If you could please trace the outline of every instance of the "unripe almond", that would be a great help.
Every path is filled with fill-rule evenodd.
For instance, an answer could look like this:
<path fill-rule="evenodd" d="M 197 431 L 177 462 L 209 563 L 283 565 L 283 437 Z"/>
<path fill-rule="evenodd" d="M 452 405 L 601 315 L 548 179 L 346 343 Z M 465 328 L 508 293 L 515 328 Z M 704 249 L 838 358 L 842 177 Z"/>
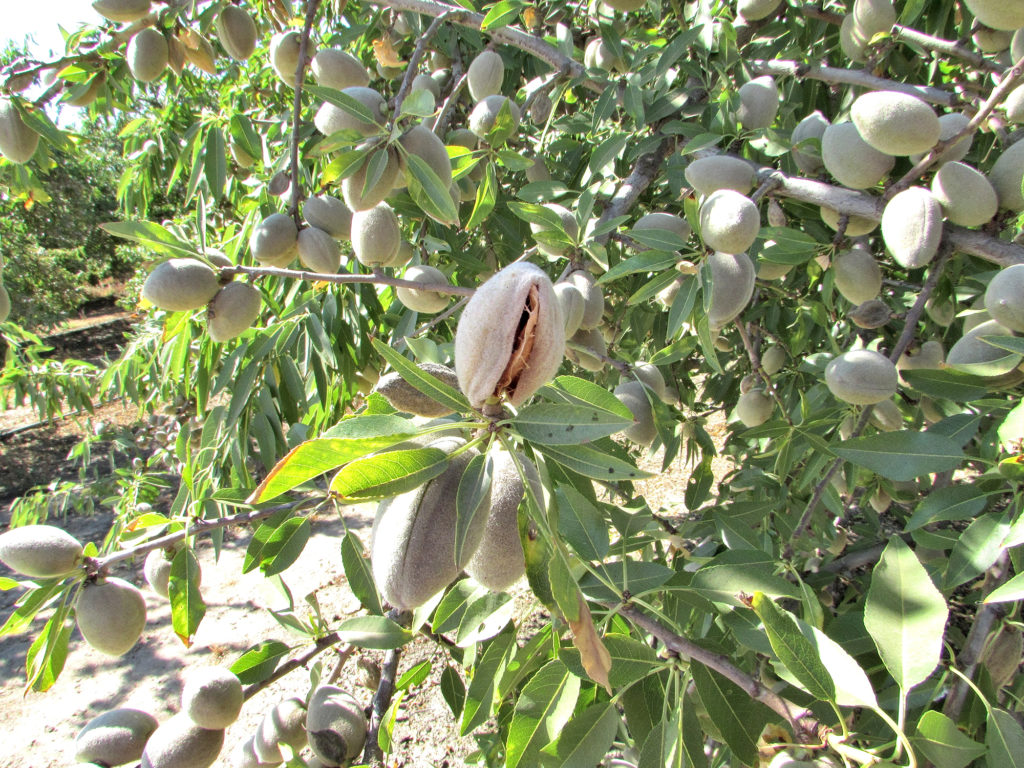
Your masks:
<path fill-rule="evenodd" d="M 771 76 L 761 76 L 745 83 L 738 90 L 740 104 L 736 117 L 745 129 L 752 130 L 767 128 L 773 123 L 779 109 L 779 92 L 774 80 Z"/>
<path fill-rule="evenodd" d="M 755 275 L 753 263 L 745 253 L 729 254 L 715 251 L 707 257 L 711 272 L 711 299 L 708 319 L 712 330 L 718 330 L 736 318 L 744 309 L 752 296 L 755 283 Z"/>
<path fill-rule="evenodd" d="M 947 162 L 936 172 L 931 185 L 931 192 L 941 206 L 947 218 L 955 224 L 969 227 L 982 225 L 992 219 L 998 211 L 998 201 L 996 192 L 986 177 L 972 167 L 959 162 Z"/>
<path fill-rule="evenodd" d="M 131 649 L 140 637 L 146 621 L 146 603 L 141 591 L 133 585 L 119 578 L 109 577 L 104 580 L 86 584 L 81 591 L 76 608 L 76 623 L 87 643 L 96 650 L 111 656 L 121 656 Z"/>
<path fill-rule="evenodd" d="M 251 327 L 258 317 L 262 306 L 262 298 L 260 292 L 247 282 L 231 282 L 221 288 L 210 303 L 207 310 L 207 322 L 209 337 L 216 342 L 224 342 L 239 336 Z"/>
<path fill-rule="evenodd" d="M 543 159 L 534 157 L 531 167 L 526 169 L 525 174 L 529 183 L 548 181 L 552 179 L 551 175 Z"/>
<path fill-rule="evenodd" d="M 372 267 L 384 266 L 394 259 L 402 240 L 398 218 L 391 206 L 382 202 L 367 210 L 354 212 L 352 219 L 352 243 L 353 251 L 358 261 L 365 266 Z"/>
<path fill-rule="evenodd" d="M 773 262 L 761 257 L 756 264 L 756 278 L 763 280 L 771 280 L 782 279 L 791 271 L 795 265 Z"/>
<path fill-rule="evenodd" d="M 817 110 L 801 120 L 794 129 L 791 135 L 791 140 L 794 146 L 792 156 L 795 163 L 802 172 L 809 175 L 817 175 L 824 167 L 821 157 L 820 143 L 826 129 L 831 123 Z M 800 146 L 802 142 L 808 142 L 813 139 L 819 143 L 815 146 L 809 145 Z"/>
<path fill-rule="evenodd" d="M 756 205 L 747 197 L 732 190 L 720 190 L 711 194 L 704 202 L 700 210 L 701 236 L 708 247 L 714 250 L 732 254 L 743 253 L 752 245 L 760 230 L 760 216 Z"/>
<path fill-rule="evenodd" d="M 749 391 L 741 395 L 735 407 L 737 417 L 749 429 L 763 424 L 771 417 L 774 407 L 774 401 L 760 389 L 750 389 Z"/>
<path fill-rule="evenodd" d="M 421 124 L 415 126 L 407 132 L 399 139 L 399 143 L 407 153 L 421 158 L 431 169 L 445 187 L 450 186 L 452 182 L 451 162 L 444 144 L 432 130 Z M 406 159 L 402 157 L 402 164 L 407 163 Z"/>
<path fill-rule="evenodd" d="M 878 226 L 878 221 L 869 218 L 852 215 L 848 215 L 844 235 L 853 238 L 860 237 L 874 231 Z M 838 232 L 840 217 L 840 212 L 822 205 L 819 210 L 822 220 L 832 229 Z"/>
<path fill-rule="evenodd" d="M 630 441 L 642 446 L 649 447 L 657 436 L 657 428 L 654 420 L 652 408 L 645 387 L 638 381 L 624 381 L 615 388 L 614 393 L 617 399 L 630 410 L 634 421 L 633 425 L 623 430 L 623 435 Z"/>
<path fill-rule="evenodd" d="M 362 752 L 368 727 L 362 708 L 352 695 L 335 686 L 321 685 L 311 693 L 306 720 L 310 746 L 316 756 L 328 765 L 347 765 Z"/>
<path fill-rule="evenodd" d="M 186 59 L 195 66 L 208 74 L 216 75 L 215 53 L 211 44 L 205 37 L 193 30 L 189 30 L 187 34 L 182 39 Z"/>
<path fill-rule="evenodd" d="M 437 80 L 425 73 L 420 73 L 413 78 L 410 87 L 410 93 L 414 91 L 421 90 L 429 92 L 433 97 L 436 105 L 438 99 L 440 98 L 441 88 Z"/>
<path fill-rule="evenodd" d="M 204 729 L 197 726 L 183 713 L 179 713 L 160 725 L 147 742 L 141 761 L 141 768 L 208 768 L 214 764 L 223 745 L 225 731 Z"/>
<path fill-rule="evenodd" d="M 834 282 L 837 289 L 843 297 L 855 305 L 859 305 L 877 297 L 882 287 L 882 273 L 878 264 L 869 252 L 864 248 L 856 246 L 840 253 L 834 260 L 832 266 Z"/>
<path fill-rule="evenodd" d="M 495 138 L 499 141 L 505 140 L 518 131 L 521 115 L 520 110 L 516 103 L 507 97 L 497 94 L 486 97 L 479 101 L 470 114 L 468 124 L 470 131 L 480 139 L 486 139 L 494 127 L 503 106 L 507 104 L 512 124 Z"/>
<path fill-rule="evenodd" d="M 926 301 L 925 308 L 926 313 L 935 323 L 944 327 L 951 325 L 956 315 L 955 298 L 947 299 L 937 299 L 933 296 Z"/>
<path fill-rule="evenodd" d="M 39 135 L 24 122 L 19 111 L 13 102 L 4 98 L 0 98 L 0 154 L 12 162 L 22 164 L 28 162 L 34 154 L 38 145 Z"/>
<path fill-rule="evenodd" d="M 408 308 L 416 312 L 429 313 L 440 312 L 449 305 L 449 295 L 431 290 L 399 287 L 395 289 L 399 300 Z M 449 284 L 447 277 L 437 268 L 425 265 L 409 267 L 403 275 L 403 279 L 425 285 L 432 285 Z"/>
<path fill-rule="evenodd" d="M 1024 179 L 1024 142 L 1017 142 L 1002 152 L 989 171 L 989 179 L 997 193 L 1000 207 L 1016 212 L 1024 211 L 1024 197 L 1021 193 L 1021 186 Z"/>
<path fill-rule="evenodd" d="M 1011 46 L 1012 38 L 1012 34 L 1008 31 L 993 30 L 983 26 L 979 26 L 972 35 L 972 40 L 977 47 L 984 53 L 998 53 L 1004 51 Z"/>
<path fill-rule="evenodd" d="M 367 188 L 368 174 L 372 165 L 371 158 L 377 157 L 376 152 L 356 171 L 342 181 L 342 193 L 346 207 L 355 212 L 368 210 L 379 204 L 392 192 L 400 175 L 400 164 L 397 152 L 390 148 L 385 150 L 376 150 L 385 152 L 387 159 L 382 172 L 376 182 Z"/>
<path fill-rule="evenodd" d="M 370 81 L 370 75 L 366 68 L 359 59 L 344 50 L 333 48 L 329 48 L 318 51 L 311 61 L 311 72 L 319 85 L 341 91 L 351 87 L 367 87 Z"/>
<path fill-rule="evenodd" d="M 604 310 L 604 299 L 603 292 L 592 274 L 584 270 L 577 270 L 566 276 L 565 281 L 573 285 L 580 291 L 584 298 L 584 310 L 580 325 L 580 329 L 592 329 L 598 327 L 601 323 Z"/>
<path fill-rule="evenodd" d="M 327 194 L 307 199 L 303 206 L 303 215 L 307 223 L 311 226 L 323 230 L 336 239 L 350 239 L 351 233 L 352 211 L 340 200 Z"/>
<path fill-rule="evenodd" d="M 761 364 L 762 368 L 767 375 L 771 376 L 780 371 L 785 365 L 787 361 L 787 357 L 785 349 L 780 346 L 772 346 L 763 353 L 761 359 Z"/>
<path fill-rule="evenodd" d="M 625 62 L 621 57 L 615 55 L 611 48 L 606 44 L 601 36 L 595 36 L 588 41 L 584 50 L 584 64 L 587 69 L 597 69 L 607 72 L 614 70 L 622 72 L 628 68 Z"/>
<path fill-rule="evenodd" d="M 638 362 L 632 366 L 632 374 L 642 383 L 653 392 L 660 400 L 665 401 L 667 394 L 666 383 L 658 367 L 650 363 L 644 362 Z"/>
<path fill-rule="evenodd" d="M 892 501 L 892 497 L 885 491 L 881 488 L 877 488 L 869 498 L 869 503 L 876 513 L 880 515 L 885 513 L 891 505 Z M 871 416 L 875 416 L 875 411 L 873 411 Z M 878 768 L 884 768 L 881 763 Z M 885 402 L 892 402 L 890 401 L 882 401 Z"/>
<path fill-rule="evenodd" d="M 98 14 L 111 21 L 118 22 L 133 22 L 139 20 L 150 12 L 150 0 L 97 0 L 91 4 Z"/>
<path fill-rule="evenodd" d="M 582 293 L 575 285 L 565 282 L 559 282 L 554 285 L 554 290 L 563 316 L 566 338 L 571 337 L 579 328 L 583 317 L 585 306 L 585 299 Z"/>
<path fill-rule="evenodd" d="M 901 355 L 896 364 L 898 371 L 929 369 L 939 369 L 945 360 L 945 352 L 940 341 L 931 340 L 924 343 L 919 349 L 905 352 Z"/>
<path fill-rule="evenodd" d="M 159 308 L 171 311 L 188 311 L 205 306 L 216 294 L 221 287 L 216 272 L 199 260 L 191 258 L 172 258 L 156 266 L 146 279 L 142 289 L 142 296 Z"/>
<path fill-rule="evenodd" d="M 700 195 L 706 196 L 720 189 L 729 189 L 745 194 L 753 188 L 755 177 L 754 169 L 750 164 L 738 158 L 722 155 L 701 158 L 693 161 L 686 167 L 684 174 L 687 181 Z"/>
<path fill-rule="evenodd" d="M 396 269 L 400 269 L 411 262 L 415 255 L 415 250 L 411 243 L 403 240 L 398 249 L 394 258 L 384 266 Z"/>
<path fill-rule="evenodd" d="M 255 227 L 250 237 L 249 244 L 253 257 L 258 261 L 265 263 L 277 263 L 285 259 L 285 263 L 290 262 L 296 252 L 298 231 L 293 218 L 283 213 L 276 213 L 268 216 Z"/>
<path fill-rule="evenodd" d="M 692 231 L 688 222 L 679 216 L 665 212 L 652 212 L 643 216 L 633 224 L 632 229 L 636 231 L 665 230 L 671 232 L 684 241 L 688 240 Z"/>
<path fill-rule="evenodd" d="M 223 729 L 236 721 L 244 702 L 243 690 L 238 677 L 227 669 L 220 667 L 192 668 L 187 674 L 182 691 L 181 709 L 198 727 L 214 730 Z"/>
<path fill-rule="evenodd" d="M 482 537 L 476 551 L 465 567 L 467 574 L 491 591 L 499 592 L 507 589 L 525 574 L 525 558 L 519 533 L 517 510 L 526 493 L 525 486 L 510 452 L 497 448 L 490 453 L 493 462 L 489 509 Z M 517 453 L 518 460 L 538 502 L 544 505 L 543 489 L 535 465 L 523 454 Z"/>
<path fill-rule="evenodd" d="M 1000 376 L 1014 370 L 1020 362 L 1020 356 L 983 341 L 983 336 L 1012 336 L 1012 331 L 995 320 L 989 320 L 976 326 L 955 343 L 949 351 L 946 360 L 947 365 L 975 375 L 989 377 Z"/>
<path fill-rule="evenodd" d="M 129 43 L 126 54 L 128 66 L 134 78 L 139 81 L 148 83 L 158 78 L 166 69 L 168 62 L 168 43 L 162 34 L 152 27 L 148 27 L 135 34 Z"/>
<path fill-rule="evenodd" d="M 866 143 L 853 123 L 845 122 L 828 126 L 822 137 L 822 160 L 829 173 L 845 186 L 857 189 L 862 189 L 874 186 L 893 168 L 895 162 L 892 156 L 884 154 Z"/>
<path fill-rule="evenodd" d="M 254 21 L 248 12 L 238 6 L 227 5 L 218 16 L 217 25 L 217 31 L 222 46 L 231 58 L 240 61 L 245 61 L 251 56 L 255 48 L 257 31 Z"/>
<path fill-rule="evenodd" d="M 373 136 L 379 134 L 387 120 L 386 102 L 379 92 L 368 87 L 354 86 L 343 89 L 342 92 L 359 102 L 373 118 L 372 123 L 359 118 L 329 102 L 325 102 L 314 117 L 314 125 L 325 136 L 344 130 L 354 131 L 365 137 Z"/>
<path fill-rule="evenodd" d="M 512 405 L 518 407 L 556 374 L 564 355 L 564 320 L 549 277 L 538 266 L 525 262 L 519 262 L 502 269 L 477 289 L 467 304 L 458 323 L 455 341 L 455 362 L 460 384 L 471 405 L 479 407 L 490 398 L 506 396 Z"/>
<path fill-rule="evenodd" d="M 295 29 L 279 32 L 271 38 L 269 49 L 271 65 L 282 81 L 289 86 L 294 86 L 296 74 L 298 68 L 301 43 L 301 33 Z M 312 53 L 312 44 L 310 43 L 307 49 L 307 56 Z"/>
<path fill-rule="evenodd" d="M 548 203 L 543 206 L 558 215 L 567 236 L 574 242 L 579 238 L 579 226 L 573 213 L 564 207 L 554 203 Z M 560 244 L 546 243 L 538 240 L 537 247 L 539 251 L 549 256 L 563 256 L 569 247 Z M 530 227 L 534 234 L 550 229 L 548 226 L 531 222 Z"/>
<path fill-rule="evenodd" d="M 500 94 L 502 82 L 504 77 L 504 65 L 500 55 L 492 50 L 485 50 L 478 54 L 471 63 L 467 71 L 467 84 L 473 101 L 478 102 L 491 95 Z"/>
<path fill-rule="evenodd" d="M 409 383 L 397 372 L 392 372 L 380 377 L 373 390 L 383 396 L 396 410 L 428 418 L 436 418 L 453 413 L 451 408 L 431 398 Z M 420 363 L 417 367 L 425 373 L 456 389 L 460 388 L 457 374 L 448 367 L 434 363 Z"/>
<path fill-rule="evenodd" d="M 875 404 L 870 417 L 870 423 L 881 431 L 896 431 L 903 428 L 903 416 L 895 402 L 891 399 L 887 399 Z"/>
<path fill-rule="evenodd" d="M 929 191 L 921 187 L 911 187 L 894 196 L 885 207 L 881 221 L 882 238 L 896 262 L 908 269 L 923 267 L 931 261 L 937 252 L 942 236 L 942 210 L 937 200 Z"/>
<path fill-rule="evenodd" d="M 130 708 L 122 708 L 107 711 L 90 720 L 76 735 L 74 750 L 75 759 L 83 763 L 95 763 L 113 766 L 118 766 L 136 761 L 141 757 L 147 740 L 158 727 L 158 721 L 147 712 Z"/>
<path fill-rule="evenodd" d="M 929 150 L 938 141 L 940 134 L 940 125 L 933 109 L 921 99 L 905 93 L 894 91 L 871 91 L 856 98 L 851 107 L 851 117 L 862 138 L 873 148 L 887 155 L 904 156 Z"/>
<path fill-rule="evenodd" d="M 888 305 L 876 298 L 857 305 L 847 313 L 847 317 L 858 327 L 869 329 L 879 328 L 888 323 L 892 316 L 892 312 Z"/>
<path fill-rule="evenodd" d="M 252 752 L 261 765 L 278 765 L 284 760 L 280 745 L 288 745 L 296 754 L 308 744 L 307 721 L 307 709 L 300 699 L 292 697 L 279 702 L 267 712 L 257 729 L 252 742 Z"/>
<path fill-rule="evenodd" d="M 748 21 L 755 21 L 767 18 L 774 13 L 781 3 L 781 0 L 738 0 L 737 5 L 737 12 L 744 19 Z"/>
<path fill-rule="evenodd" d="M 856 24 L 861 33 L 869 40 L 878 33 L 890 31 L 896 22 L 896 12 L 891 0 L 855 0 L 853 7 L 853 16 Z"/>
<path fill-rule="evenodd" d="M 898 375 L 894 364 L 876 350 L 858 349 L 845 352 L 830 361 L 826 368 L 825 375 L 826 385 L 836 398 L 852 404 L 863 405 L 874 404 L 892 397 L 898 387 Z"/>
<path fill-rule="evenodd" d="M 27 525 L 12 528 L 0 535 L 0 561 L 19 574 L 35 578 L 47 578 L 65 575 L 76 568 L 80 563 L 83 546 L 78 540 L 62 529 L 48 525 Z"/>
<path fill-rule="evenodd" d="M 336 273 L 340 267 L 341 259 L 339 244 L 329 234 L 315 227 L 310 227 L 300 230 L 297 242 L 300 262 L 309 270 L 319 273 Z"/>
<path fill-rule="evenodd" d="M 459 563 L 455 559 L 456 493 L 464 472 L 475 452 L 467 451 L 452 457 L 446 469 L 436 478 L 418 488 L 382 502 L 378 506 L 371 535 L 371 564 L 375 582 L 386 601 L 396 608 L 406 610 L 422 605 L 456 578 L 475 551 L 483 534 L 486 517 L 478 514 L 469 530 Z M 461 438 L 447 437 L 431 442 L 428 446 L 449 454 L 466 444 Z M 314 748 L 313 700 L 307 722 Z"/>
<path fill-rule="evenodd" d="M 588 329 L 581 328 L 569 340 L 601 355 L 607 355 L 607 342 L 598 328 Z M 566 357 L 574 363 L 588 371 L 597 372 L 604 368 L 605 362 L 602 358 L 567 345 L 565 351 Z"/>
<path fill-rule="evenodd" d="M 275 768 L 283 761 L 283 756 L 278 760 L 265 762 L 256 754 L 255 747 L 256 736 L 254 735 L 246 740 L 238 743 L 232 752 L 231 759 L 231 763 L 232 768 Z"/>
<path fill-rule="evenodd" d="M 1024 333 L 1024 265 L 1016 264 L 1000 270 L 990 282 L 984 296 L 985 308 L 992 318 L 1011 330 Z"/>
<path fill-rule="evenodd" d="M 1024 0 L 964 0 L 964 3 L 979 22 L 993 29 L 1012 31 L 1024 27 Z"/>
<path fill-rule="evenodd" d="M 944 142 L 961 133 L 968 125 L 970 121 L 966 115 L 958 112 L 952 112 L 939 116 L 940 130 L 939 140 Z M 936 161 L 938 165 L 947 162 L 962 160 L 971 148 L 973 141 L 973 131 L 969 133 L 941 153 Z M 910 156 L 911 163 L 916 164 L 924 157 L 924 153 L 917 153 Z"/>
<path fill-rule="evenodd" d="M 839 35 L 840 46 L 843 53 L 854 62 L 859 63 L 866 61 L 865 50 L 869 41 L 857 26 L 854 16 L 850 13 L 844 16 L 840 26 Z"/>

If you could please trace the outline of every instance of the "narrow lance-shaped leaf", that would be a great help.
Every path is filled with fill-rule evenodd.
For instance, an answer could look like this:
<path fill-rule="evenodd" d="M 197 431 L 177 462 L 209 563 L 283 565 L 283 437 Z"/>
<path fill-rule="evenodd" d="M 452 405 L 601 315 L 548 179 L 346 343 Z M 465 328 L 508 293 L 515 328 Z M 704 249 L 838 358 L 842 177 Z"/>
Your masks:
<path fill-rule="evenodd" d="M 446 453 L 436 448 L 419 448 L 406 450 L 397 450 L 355 460 L 341 469 L 331 481 L 330 491 L 344 498 L 368 500 L 385 498 L 409 491 L 440 475 L 448 465 L 449 459 Z"/>
<path fill-rule="evenodd" d="M 822 662 L 813 644 L 804 637 L 791 614 L 778 608 L 771 599 L 761 592 L 756 592 L 753 598 L 752 607 L 763 623 L 773 650 L 786 667 L 815 698 L 825 701 L 835 701 L 835 687 L 832 677 Z"/>
<path fill-rule="evenodd" d="M 171 602 L 172 624 L 173 630 L 188 648 L 191 644 L 191 640 L 206 612 L 206 607 L 199 590 L 199 563 L 191 549 L 187 547 L 177 552 L 171 563 L 168 594 Z"/>
<path fill-rule="evenodd" d="M 506 750 L 506 768 L 536 765 L 540 751 L 545 746 L 559 733 L 572 714 L 580 690 L 580 680 L 568 670 L 562 662 L 554 659 L 537 672 L 524 687 L 521 695 L 517 701 L 509 729 Z"/>
<path fill-rule="evenodd" d="M 471 459 L 459 483 L 456 495 L 456 523 L 454 557 L 456 564 L 464 562 L 464 555 L 467 538 L 478 516 L 488 514 L 493 467 L 493 462 L 489 453 L 475 456 Z"/>
<path fill-rule="evenodd" d="M 904 693 L 927 678 L 939 663 L 948 611 L 945 601 L 910 547 L 900 537 L 893 537 L 872 572 L 870 587 L 866 598 L 864 622 L 884 664 Z"/>

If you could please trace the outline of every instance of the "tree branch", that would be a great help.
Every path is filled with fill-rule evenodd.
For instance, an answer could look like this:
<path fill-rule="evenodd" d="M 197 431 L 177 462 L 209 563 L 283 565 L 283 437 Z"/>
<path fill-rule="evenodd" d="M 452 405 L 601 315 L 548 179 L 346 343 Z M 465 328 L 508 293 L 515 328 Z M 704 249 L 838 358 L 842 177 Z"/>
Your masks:
<path fill-rule="evenodd" d="M 817 65 L 811 65 L 791 60 L 753 60 L 748 65 L 752 73 L 761 75 L 788 76 L 808 78 L 834 84 L 844 84 L 874 90 L 889 90 L 910 94 L 929 102 L 946 106 L 955 106 L 962 102 L 960 97 L 954 93 L 931 86 L 909 84 L 875 76 L 864 70 L 856 70 Z"/>
<path fill-rule="evenodd" d="M 520 49 L 549 64 L 552 68 L 564 71 L 569 77 L 582 79 L 582 85 L 595 93 L 602 93 L 606 86 L 586 77 L 586 71 L 583 65 L 564 55 L 556 48 L 539 38 L 515 27 L 508 26 L 500 29 L 489 30 L 486 32 L 496 43 L 509 45 Z M 401 11 L 408 11 L 436 17 L 448 14 L 453 23 L 479 30 L 484 19 L 483 15 L 435 0 L 383 0 L 382 5 Z"/>
<path fill-rule="evenodd" d="M 300 656 L 293 658 L 276 668 L 270 676 L 263 680 L 247 687 L 244 691 L 244 700 L 248 701 L 252 697 L 296 669 L 304 666 L 323 651 L 342 641 L 335 631 L 316 640 L 312 648 Z M 348 646 L 338 652 L 346 658 L 356 651 L 354 646 Z"/>
<path fill-rule="evenodd" d="M 701 663 L 722 675 L 738 686 L 751 698 L 765 705 L 789 723 L 797 739 L 803 743 L 813 739 L 818 725 L 812 713 L 780 696 L 745 672 L 734 665 L 726 656 L 712 652 L 673 632 L 631 605 L 605 604 L 656 638 L 674 653 L 684 655 Z"/>
<path fill-rule="evenodd" d="M 380 682 L 373 698 L 369 729 L 362 760 L 366 765 L 382 766 L 383 754 L 378 741 L 379 731 L 394 694 L 398 666 L 401 655 L 401 647 L 387 651 L 381 670 Z M 408 625 L 411 614 L 393 609 L 388 612 L 388 617 L 404 626 Z"/>
<path fill-rule="evenodd" d="M 999 72 L 1003 69 L 985 59 L 981 54 L 962 45 L 957 42 L 938 38 L 899 24 L 893 26 L 892 35 L 894 40 L 906 42 L 934 52 L 961 59 L 976 68 L 990 72 Z"/>
<path fill-rule="evenodd" d="M 251 267 L 239 266 L 221 268 L 220 275 L 244 275 L 256 277 L 275 277 L 290 278 L 339 284 L 358 283 L 380 284 L 396 287 L 403 287 L 454 295 L 469 296 L 473 295 L 475 289 L 447 284 L 425 284 L 376 274 L 364 275 L 351 274 L 346 272 L 332 273 L 320 273 L 272 267 Z"/>
<path fill-rule="evenodd" d="M 310 34 L 321 0 L 306 0 L 305 17 L 300 39 L 299 56 L 293 84 L 294 89 L 293 110 L 291 132 L 290 158 L 292 182 L 291 197 L 289 213 L 295 221 L 297 227 L 301 227 L 301 221 L 298 210 L 301 194 L 299 155 L 299 145 L 302 104 L 302 90 L 307 62 L 307 54 Z"/>
<path fill-rule="evenodd" d="M 676 143 L 674 136 L 665 136 L 661 141 L 657 149 L 640 157 L 630 175 L 620 185 L 599 219 L 597 226 L 624 214 L 633 207 L 640 196 L 657 176 L 663 163 L 675 149 Z M 607 243 L 611 233 L 607 232 L 595 239 L 603 245 Z"/>
<path fill-rule="evenodd" d="M 409 60 L 405 74 L 395 99 L 393 110 L 396 122 L 400 114 L 402 105 L 411 87 L 412 80 L 416 77 L 416 71 L 425 51 L 426 46 L 436 33 L 442 24 L 456 14 L 460 13 L 462 9 L 452 9 L 435 18 L 419 39 L 412 55 Z"/>

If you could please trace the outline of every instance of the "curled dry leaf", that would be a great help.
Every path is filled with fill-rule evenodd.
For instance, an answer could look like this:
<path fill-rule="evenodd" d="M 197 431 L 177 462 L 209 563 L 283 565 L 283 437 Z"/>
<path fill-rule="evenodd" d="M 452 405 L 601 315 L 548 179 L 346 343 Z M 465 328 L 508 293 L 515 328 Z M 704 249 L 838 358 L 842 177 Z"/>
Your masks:
<path fill-rule="evenodd" d="M 573 642 L 580 654 L 583 668 L 592 679 L 604 687 L 611 694 L 609 675 L 611 667 L 611 657 L 609 652 L 598 635 L 593 623 L 589 608 L 582 596 L 578 594 L 579 616 L 575 621 L 568 619 L 573 635 Z"/>
<path fill-rule="evenodd" d="M 379 64 L 383 67 L 401 67 L 405 62 L 399 57 L 390 40 L 386 37 L 379 39 L 375 39 L 372 44 L 375 56 Z"/>

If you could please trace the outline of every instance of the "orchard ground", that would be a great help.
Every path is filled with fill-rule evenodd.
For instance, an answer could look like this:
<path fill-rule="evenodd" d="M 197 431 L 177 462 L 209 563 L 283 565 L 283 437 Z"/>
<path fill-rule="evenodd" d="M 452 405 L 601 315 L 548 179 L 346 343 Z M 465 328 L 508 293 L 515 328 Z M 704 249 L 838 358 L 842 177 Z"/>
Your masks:
<path fill-rule="evenodd" d="M 141 556 L 136 563 L 119 564 L 113 573 L 142 587 L 147 601 L 147 625 L 140 642 L 122 658 L 109 658 L 88 647 L 74 630 L 64 672 L 49 692 L 24 694 L 25 654 L 48 613 L 40 615 L 24 632 L 5 639 L 0 654 L 0 732 L 5 734 L 1 768 L 61 768 L 71 763 L 75 734 L 89 719 L 112 708 L 135 707 L 149 712 L 162 721 L 177 711 L 184 675 L 192 666 L 229 665 L 246 649 L 266 639 L 295 644 L 298 639 L 279 624 L 267 610 L 288 607 L 282 593 L 258 571 L 242 574 L 242 563 L 252 530 L 228 528 L 219 560 L 206 538 L 195 545 L 203 571 L 202 592 L 208 611 L 189 649 L 171 631 L 170 604 L 145 587 Z M 421 637 L 403 650 L 398 675 L 426 660 L 431 662 L 431 675 L 404 698 L 395 731 L 394 765 L 460 767 L 477 745 L 472 735 L 460 739 L 457 724 L 440 693 L 439 680 L 445 659 L 438 645 Z M 88 421 L 70 419 L 23 431 L 0 442 L 0 529 L 9 525 L 12 500 L 34 485 L 76 476 L 65 455 L 89 427 Z M 346 581 L 341 564 L 340 543 L 345 528 L 336 514 L 325 509 L 312 517 L 313 533 L 299 562 L 281 574 L 301 611 L 304 596 L 315 591 L 324 617 L 333 624 L 362 610 Z M 232 749 L 252 734 L 266 710 L 283 698 L 308 694 L 309 673 L 297 669 L 255 695 L 244 707 L 239 721 L 230 727 L 217 766 L 229 766 Z M 667 472 L 645 481 L 639 489 L 655 509 L 681 505 L 690 469 L 678 459 Z M 343 663 L 338 684 L 353 692 L 364 706 L 369 705 L 374 691 L 362 684 L 369 678 L 358 656 L 379 667 L 384 652 L 360 651 Z M 94 515 L 71 515 L 49 519 L 82 541 L 101 542 L 114 516 L 105 510 Z M 98 360 L 96 351 L 110 351 L 110 340 L 87 330 L 73 333 L 58 350 L 67 356 Z M 345 523 L 368 549 L 375 505 L 344 506 Z M 135 410 L 117 403 L 99 407 L 91 419 L 131 427 Z M 29 407 L 0 411 L 0 433 L 34 422 L 36 417 Z M 527 632 L 532 625 L 524 614 L 533 603 L 524 579 L 512 590 L 517 599 L 516 623 Z M 720 448 L 728 435 L 724 417 L 720 411 L 706 429 Z M 21 591 L 0 592 L 0 624 L 7 620 Z M 327 676 L 337 666 L 338 654 L 329 650 L 318 657 Z M 718 456 L 712 464 L 718 480 L 732 467 L 728 458 Z M 656 473 L 661 465 L 661 451 L 641 462 L 640 467 Z M 95 467 L 109 461 L 102 451 L 96 451 Z M 111 319 L 92 317 L 93 328 Z"/>

